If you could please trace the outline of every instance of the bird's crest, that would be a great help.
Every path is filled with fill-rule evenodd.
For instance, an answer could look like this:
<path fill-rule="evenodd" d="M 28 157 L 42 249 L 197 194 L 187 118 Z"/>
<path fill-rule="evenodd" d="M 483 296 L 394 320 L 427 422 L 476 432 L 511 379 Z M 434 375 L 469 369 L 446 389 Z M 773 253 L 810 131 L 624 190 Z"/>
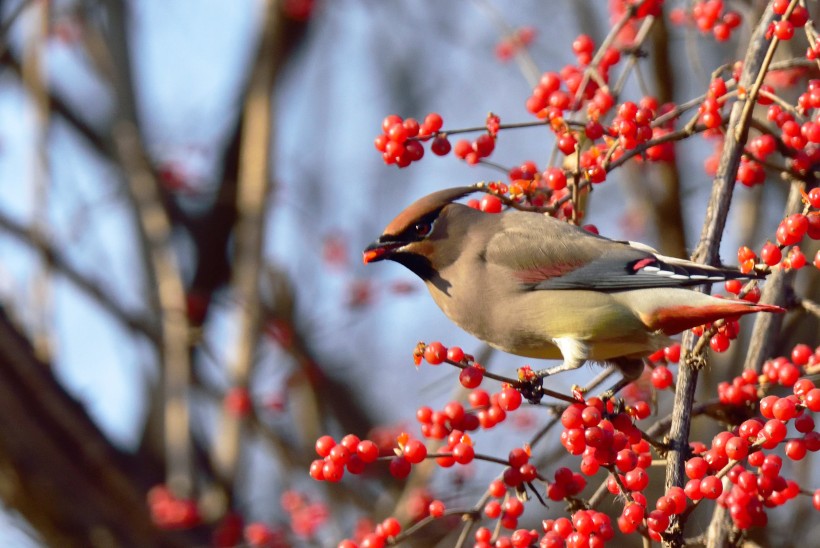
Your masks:
<path fill-rule="evenodd" d="M 404 210 L 388 224 L 384 231 L 384 235 L 399 235 L 418 220 L 432 214 L 435 214 L 448 204 L 479 190 L 473 187 L 456 187 L 438 191 L 423 197 L 412 204 Z"/>

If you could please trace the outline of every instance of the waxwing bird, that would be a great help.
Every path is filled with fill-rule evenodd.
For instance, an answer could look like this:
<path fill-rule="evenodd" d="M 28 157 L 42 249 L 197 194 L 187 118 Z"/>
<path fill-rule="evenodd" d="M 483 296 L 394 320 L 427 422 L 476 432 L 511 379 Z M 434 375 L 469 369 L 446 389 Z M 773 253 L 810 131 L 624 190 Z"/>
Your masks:
<path fill-rule="evenodd" d="M 365 264 L 386 259 L 398 262 L 417 274 L 426 284 L 436 304 L 458 326 L 497 349 L 529 358 L 564 359 L 562 365 L 538 372 L 541 377 L 582 366 L 587 360 L 614 363 L 625 375 L 617 389 L 635 379 L 643 370 L 642 358 L 669 344 L 669 336 L 721 318 L 757 312 L 784 312 L 780 307 L 737 300 L 723 299 L 693 291 L 691 286 L 751 276 L 730 268 L 717 268 L 661 255 L 643 244 L 610 240 L 543 214 L 513 210 L 497 214 L 484 213 L 455 201 L 478 190 L 470 186 L 437 191 L 414 202 L 389 223 L 380 237 L 363 251 Z"/>

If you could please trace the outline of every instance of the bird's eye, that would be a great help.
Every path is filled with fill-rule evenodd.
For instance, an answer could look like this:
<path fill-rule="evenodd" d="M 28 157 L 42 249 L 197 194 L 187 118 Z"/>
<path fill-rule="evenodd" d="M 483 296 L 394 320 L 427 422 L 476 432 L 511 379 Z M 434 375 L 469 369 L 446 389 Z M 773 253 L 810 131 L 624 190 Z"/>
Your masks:
<path fill-rule="evenodd" d="M 420 237 L 425 237 L 431 232 L 432 228 L 432 224 L 428 223 L 417 223 L 414 228 L 416 235 Z"/>

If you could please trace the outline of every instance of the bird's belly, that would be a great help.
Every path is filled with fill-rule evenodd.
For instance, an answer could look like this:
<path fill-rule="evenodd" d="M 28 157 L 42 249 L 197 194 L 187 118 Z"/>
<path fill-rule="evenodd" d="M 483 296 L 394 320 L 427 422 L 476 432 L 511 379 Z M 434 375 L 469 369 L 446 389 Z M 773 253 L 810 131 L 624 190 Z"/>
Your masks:
<path fill-rule="evenodd" d="M 456 296 L 441 292 L 435 287 L 428 285 L 435 302 L 449 318 L 461 328 L 499 350 L 524 357 L 539 359 L 562 359 L 562 354 L 553 341 L 561 337 L 575 339 L 586 344 L 591 361 L 605 361 L 619 357 L 639 357 L 649 355 L 669 342 L 666 337 L 650 332 L 641 320 L 605 293 L 585 291 L 548 291 L 509 293 L 502 299 L 488 295 L 482 296 L 481 291 L 493 291 L 484 285 L 473 289 L 471 293 Z M 499 303 L 500 307 L 490 307 L 489 302 Z M 453 283 L 452 290 L 459 286 Z"/>
<path fill-rule="evenodd" d="M 603 362 L 614 358 L 625 357 L 644 357 L 667 345 L 670 341 L 667 337 L 660 335 L 656 336 L 650 336 L 639 341 L 611 340 L 597 340 L 581 341 L 586 343 L 589 350 L 589 360 Z M 505 352 L 530 358 L 539 359 L 562 359 L 563 357 L 558 347 L 551 342 L 541 339 L 519 339 L 510 341 L 488 342 L 493 347 Z"/>

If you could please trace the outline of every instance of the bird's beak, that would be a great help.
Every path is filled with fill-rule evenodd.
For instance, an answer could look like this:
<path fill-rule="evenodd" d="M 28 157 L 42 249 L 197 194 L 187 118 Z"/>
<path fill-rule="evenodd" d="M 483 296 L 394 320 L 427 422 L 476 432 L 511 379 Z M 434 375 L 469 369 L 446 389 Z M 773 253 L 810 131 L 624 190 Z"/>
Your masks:
<path fill-rule="evenodd" d="M 381 237 L 380 239 L 372 243 L 363 251 L 363 262 L 367 264 L 389 258 L 393 251 L 404 244 L 400 242 L 381 241 Z"/>

